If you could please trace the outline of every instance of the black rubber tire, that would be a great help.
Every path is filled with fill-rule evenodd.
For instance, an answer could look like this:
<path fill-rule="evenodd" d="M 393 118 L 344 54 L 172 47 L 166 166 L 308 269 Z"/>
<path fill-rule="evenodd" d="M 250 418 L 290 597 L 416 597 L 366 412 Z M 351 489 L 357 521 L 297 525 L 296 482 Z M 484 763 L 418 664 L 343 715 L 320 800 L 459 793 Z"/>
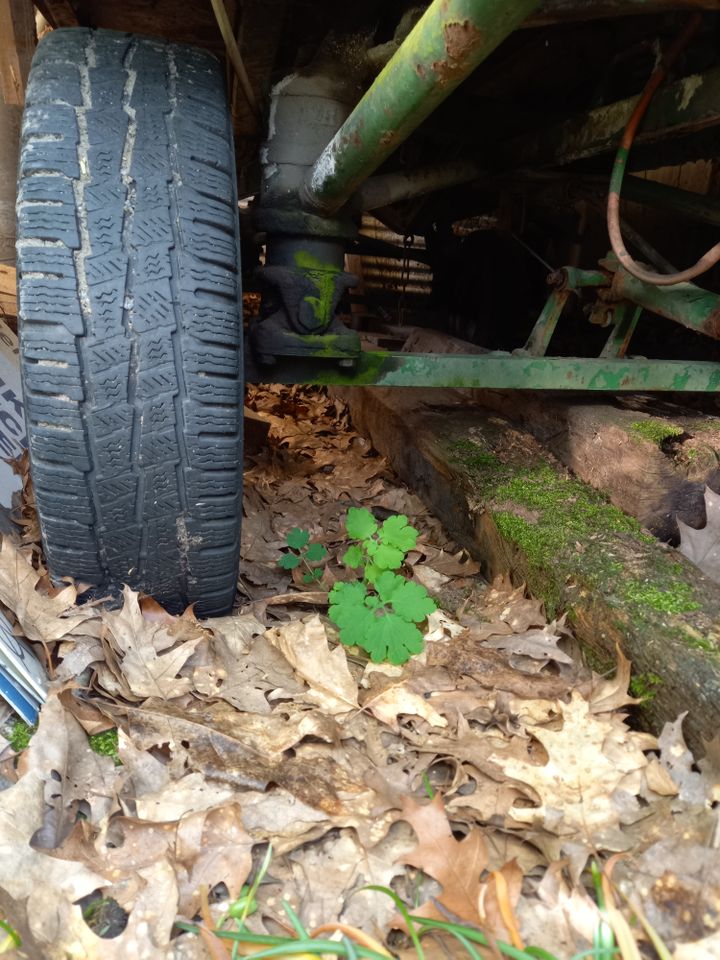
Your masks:
<path fill-rule="evenodd" d="M 151 594 L 175 612 L 194 602 L 198 615 L 219 615 L 231 608 L 237 579 L 242 483 L 242 341 L 238 222 L 232 133 L 220 64 L 208 53 L 150 38 L 77 28 L 52 31 L 38 46 L 29 79 L 23 124 L 18 205 L 18 262 L 21 357 L 32 476 L 48 566 L 53 577 L 72 576 L 106 591 L 125 583 Z"/>

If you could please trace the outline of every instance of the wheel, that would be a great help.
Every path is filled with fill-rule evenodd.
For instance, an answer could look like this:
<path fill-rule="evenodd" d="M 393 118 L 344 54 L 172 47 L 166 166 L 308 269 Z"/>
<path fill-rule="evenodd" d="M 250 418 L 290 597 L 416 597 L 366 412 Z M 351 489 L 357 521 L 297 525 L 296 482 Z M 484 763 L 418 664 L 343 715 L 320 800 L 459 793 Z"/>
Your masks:
<path fill-rule="evenodd" d="M 241 308 L 237 203 L 232 133 L 219 64 L 208 53 L 158 40 L 77 28 L 53 31 L 39 44 L 29 79 L 23 123 L 18 204 L 18 263 L 21 358 L 32 477 L 49 570 L 54 577 L 72 576 L 104 591 L 126 584 L 151 594 L 175 612 L 194 602 L 200 615 L 227 613 L 234 598 L 239 548 L 242 460 Z"/>

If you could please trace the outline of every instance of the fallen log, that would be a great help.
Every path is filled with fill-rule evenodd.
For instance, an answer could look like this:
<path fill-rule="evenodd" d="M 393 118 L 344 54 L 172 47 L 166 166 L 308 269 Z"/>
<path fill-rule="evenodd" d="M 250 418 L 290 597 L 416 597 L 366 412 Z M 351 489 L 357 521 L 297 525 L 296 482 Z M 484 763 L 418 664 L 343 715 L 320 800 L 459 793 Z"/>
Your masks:
<path fill-rule="evenodd" d="M 702 742 L 715 736 L 720 723 L 720 586 L 711 582 L 680 554 L 644 532 L 639 523 L 608 502 L 604 496 L 570 474 L 535 438 L 493 411 L 482 410 L 453 391 L 435 391 L 352 388 L 337 391 L 349 404 L 353 423 L 391 463 L 396 471 L 441 519 L 450 534 L 478 560 L 489 578 L 509 570 L 515 582 L 526 582 L 531 592 L 544 601 L 549 617 L 565 612 L 596 671 L 612 671 L 617 647 L 633 662 L 636 690 L 653 690 L 640 707 L 649 728 L 656 731 L 683 711 L 690 710 L 685 729 L 694 749 L 702 752 Z"/>

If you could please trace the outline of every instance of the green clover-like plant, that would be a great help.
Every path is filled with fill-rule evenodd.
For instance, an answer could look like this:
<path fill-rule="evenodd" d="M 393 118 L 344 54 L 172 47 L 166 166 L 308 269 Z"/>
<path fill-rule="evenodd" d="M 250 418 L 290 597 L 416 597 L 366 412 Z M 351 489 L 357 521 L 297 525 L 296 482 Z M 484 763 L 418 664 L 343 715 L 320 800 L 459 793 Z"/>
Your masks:
<path fill-rule="evenodd" d="M 293 570 L 302 564 L 307 568 L 302 577 L 304 583 L 309 584 L 319 581 L 323 574 L 323 568 L 315 565 L 323 562 L 328 554 L 327 549 L 319 542 L 310 543 L 310 536 L 309 531 L 294 527 L 286 536 L 286 542 L 289 552 L 283 554 L 278 561 L 279 566 L 287 570 Z"/>
<path fill-rule="evenodd" d="M 423 649 L 423 634 L 417 625 L 437 608 L 423 586 L 394 572 L 402 567 L 408 551 L 415 547 L 418 533 L 403 515 L 392 516 L 379 525 L 369 510 L 361 508 L 349 508 L 345 527 L 349 538 L 356 541 L 344 553 L 341 562 L 349 568 L 363 571 L 362 579 L 352 582 L 337 582 L 329 593 L 329 618 L 338 626 L 341 643 L 350 646 L 356 645 L 367 651 L 374 662 L 387 661 L 400 665 Z"/>

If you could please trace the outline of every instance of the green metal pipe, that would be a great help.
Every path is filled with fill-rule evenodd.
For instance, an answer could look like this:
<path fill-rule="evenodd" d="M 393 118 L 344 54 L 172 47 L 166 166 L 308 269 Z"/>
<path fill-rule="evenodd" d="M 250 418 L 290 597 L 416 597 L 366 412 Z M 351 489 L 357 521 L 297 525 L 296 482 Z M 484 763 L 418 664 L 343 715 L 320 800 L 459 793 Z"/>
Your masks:
<path fill-rule="evenodd" d="M 621 267 L 615 274 L 610 293 L 614 300 L 627 300 L 651 312 L 676 322 L 690 329 L 716 339 L 720 339 L 720 296 L 690 283 L 680 283 L 670 287 L 662 287 L 637 279 Z"/>
<path fill-rule="evenodd" d="M 279 364 L 271 371 L 272 382 L 357 386 L 478 388 L 499 389 L 622 392 L 670 391 L 717 392 L 720 388 L 720 363 L 602 358 L 523 357 L 506 354 L 463 355 L 388 353 L 378 351 L 361 353 L 354 372 L 342 370 L 328 361 L 302 360 L 286 365 Z M 264 382 L 262 374 L 249 370 L 248 382 Z"/>
<path fill-rule="evenodd" d="M 356 190 L 397 148 L 420 124 L 539 4 L 539 0 L 434 0 L 312 167 L 301 191 L 301 200 L 309 210 L 329 215 L 341 208 Z"/>

